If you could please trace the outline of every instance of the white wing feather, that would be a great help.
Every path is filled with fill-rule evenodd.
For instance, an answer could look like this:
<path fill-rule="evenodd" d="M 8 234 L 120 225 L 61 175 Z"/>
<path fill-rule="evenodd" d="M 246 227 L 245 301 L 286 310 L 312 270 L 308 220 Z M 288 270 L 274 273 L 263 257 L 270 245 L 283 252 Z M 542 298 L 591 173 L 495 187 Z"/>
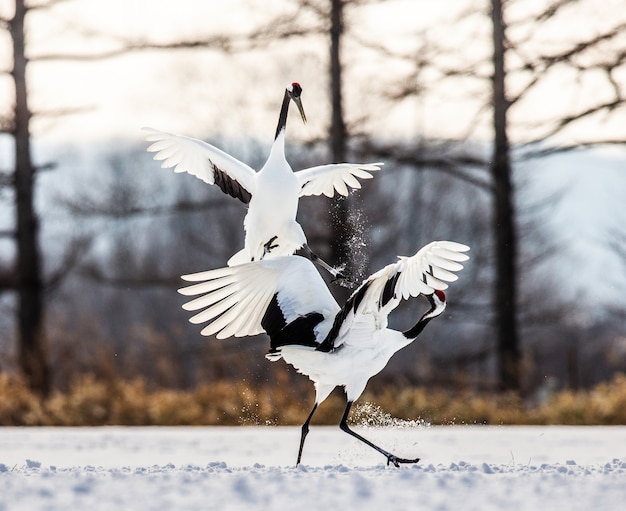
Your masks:
<path fill-rule="evenodd" d="M 373 177 L 371 173 L 379 170 L 383 163 L 363 164 L 356 164 L 343 163 L 339 164 L 332 164 L 313 167 L 295 172 L 297 178 L 301 187 L 300 196 L 320 195 L 324 194 L 328 197 L 333 197 L 335 191 L 341 195 L 348 196 L 348 186 L 354 189 L 360 189 L 361 185 L 357 178 L 364 179 L 370 179 Z"/>
<path fill-rule="evenodd" d="M 351 307 L 352 299 L 358 297 L 358 308 L 349 310 L 334 342 L 335 347 L 345 343 L 362 343 L 367 336 L 371 337 L 373 331 L 386 328 L 388 323 L 388 315 L 402 300 L 421 295 L 431 295 L 436 290 L 444 290 L 449 286 L 445 283 L 455 281 L 458 277 L 451 271 L 460 271 L 463 267 L 460 262 L 470 258 L 461 252 L 469 251 L 469 247 L 455 242 L 441 241 L 430 243 L 418 251 L 413 257 L 399 257 L 398 262 L 386 266 L 366 279 L 352 295 L 350 300 L 346 305 Z M 386 290 L 387 285 L 398 274 L 394 287 Z M 360 329 L 368 334 L 363 337 L 355 334 Z"/>
<path fill-rule="evenodd" d="M 221 332 L 227 329 L 226 333 L 235 330 L 229 335 L 240 336 L 262 334 L 261 321 L 265 310 L 270 303 L 279 273 L 271 268 L 261 272 L 255 272 L 252 263 L 231 267 L 182 276 L 185 281 L 200 282 L 177 290 L 185 296 L 200 296 L 183 305 L 183 309 L 190 311 L 203 310 L 188 320 L 194 324 L 210 322 L 200 333 L 207 336 L 217 334 L 217 338 L 226 338 Z M 229 328 L 233 323 L 238 327 L 233 329 Z M 240 321 L 242 317 L 246 318 L 245 322 Z"/>
<path fill-rule="evenodd" d="M 385 287 L 388 281 L 399 273 L 393 292 L 393 297 L 385 307 L 384 315 L 397 306 L 401 299 L 407 299 L 421 294 L 430 295 L 436 290 L 445 290 L 449 286 L 445 283 L 455 281 L 459 278 L 451 271 L 459 271 L 464 267 L 459 263 L 470 258 L 461 252 L 469 251 L 469 247 L 455 242 L 437 241 L 428 244 L 411 257 L 404 257 L 400 256 L 398 262 L 386 266 L 369 277 L 361 286 L 368 286 L 365 296 L 361 300 L 358 312 L 365 314 L 370 313 L 379 314 L 379 309 Z M 358 288 L 354 294 L 360 292 Z"/>
<path fill-rule="evenodd" d="M 184 309 L 190 311 L 200 311 L 189 320 L 194 324 L 210 322 L 200 333 L 207 336 L 217 334 L 217 338 L 251 336 L 264 332 L 261 321 L 274 295 L 278 294 L 278 300 L 287 324 L 302 315 L 315 311 L 323 314 L 328 318 L 332 318 L 339 311 L 339 307 L 312 263 L 307 259 L 297 256 L 290 256 L 269 259 L 182 276 L 184 280 L 198 283 L 177 290 L 185 296 L 199 296 L 183 305 Z"/>
<path fill-rule="evenodd" d="M 468 246 L 459 243 L 447 241 L 436 241 L 430 243 L 422 248 L 413 256 L 406 258 L 401 258 L 396 264 L 397 270 L 400 274 L 395 289 L 396 294 L 401 295 L 403 299 L 416 296 L 420 294 L 431 294 L 436 290 L 445 290 L 449 286 L 445 283 L 456 281 L 458 277 L 450 271 L 458 271 L 464 267 L 459 263 L 470 259 L 464 252 L 469 250 Z"/>
<path fill-rule="evenodd" d="M 208 336 L 216 334 L 218 338 L 250 336 L 264 332 L 261 321 L 275 294 L 286 323 L 312 312 L 319 312 L 326 318 L 324 328 L 330 328 L 330 323 L 340 309 L 318 272 L 310 261 L 297 255 L 264 260 L 182 276 L 184 280 L 195 283 L 178 290 L 183 295 L 196 297 L 182 306 L 187 311 L 200 311 L 189 320 L 193 323 L 208 323 L 201 333 Z M 446 282 L 454 282 L 458 278 L 453 272 L 464 268 L 460 263 L 470 258 L 464 253 L 470 249 L 466 245 L 447 241 L 438 241 L 428 244 L 411 257 L 400 257 L 397 263 L 388 265 L 368 278 L 353 295 L 360 293 L 365 285 L 366 290 L 360 301 L 356 311 L 351 311 L 343 324 L 338 336 L 339 344 L 346 328 L 352 328 L 356 322 L 376 323 L 376 328 L 385 328 L 387 315 L 401 300 L 421 294 L 430 295 L 436 290 L 443 290 L 448 287 Z M 391 296 L 382 304 L 387 283 L 398 274 Z"/>
<path fill-rule="evenodd" d="M 145 140 L 152 143 L 146 150 L 155 153 L 154 159 L 162 162 L 162 168 L 174 168 L 175 172 L 180 173 L 185 172 L 197 177 L 208 184 L 215 184 L 213 165 L 217 166 L 220 170 L 236 181 L 250 193 L 254 194 L 256 172 L 249 166 L 214 146 L 203 141 L 194 138 L 163 132 L 150 128 L 141 129 L 146 133 Z"/>

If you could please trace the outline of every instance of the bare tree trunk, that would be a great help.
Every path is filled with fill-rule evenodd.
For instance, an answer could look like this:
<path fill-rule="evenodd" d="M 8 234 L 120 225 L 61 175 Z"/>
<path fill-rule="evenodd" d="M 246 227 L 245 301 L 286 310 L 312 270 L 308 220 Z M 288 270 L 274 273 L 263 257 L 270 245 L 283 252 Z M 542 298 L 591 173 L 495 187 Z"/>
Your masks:
<path fill-rule="evenodd" d="M 43 290 L 38 242 L 38 222 L 34 209 L 34 187 L 35 171 L 31 161 L 29 124 L 31 115 L 28 107 L 26 78 L 27 58 L 25 52 L 24 20 L 27 10 L 23 0 L 15 0 L 15 15 L 11 23 L 11 33 L 14 51 L 14 61 L 12 74 L 15 86 L 14 136 L 15 140 L 15 183 L 17 254 L 18 325 L 19 335 L 19 365 L 30 387 L 43 395 L 49 392 L 49 372 L 46 356 L 43 329 L 42 298 Z"/>
<path fill-rule="evenodd" d="M 505 83 L 505 26 L 502 9 L 502 0 L 491 0 L 494 48 L 493 59 L 494 70 L 493 77 L 494 148 L 490 167 L 495 191 L 493 223 L 495 244 L 496 266 L 495 299 L 496 325 L 498 343 L 499 381 L 501 388 L 505 390 L 520 390 L 520 357 L 516 311 L 516 247 L 517 239 L 514 215 L 513 193 L 509 144 L 507 133 L 507 112 L 509 105 L 506 94 Z"/>
<path fill-rule="evenodd" d="M 337 163 L 346 161 L 347 139 L 347 132 L 343 115 L 342 92 L 342 67 L 340 55 L 341 38 L 343 33 L 343 14 L 344 0 L 331 0 L 330 53 L 330 82 L 331 104 L 330 144 L 332 161 Z M 331 243 L 332 251 L 331 264 L 336 264 L 342 260 L 346 265 L 346 274 L 351 275 L 351 261 L 349 243 L 353 230 L 350 222 L 348 198 L 337 198 L 334 203 L 331 213 L 331 222 L 332 236 Z"/>

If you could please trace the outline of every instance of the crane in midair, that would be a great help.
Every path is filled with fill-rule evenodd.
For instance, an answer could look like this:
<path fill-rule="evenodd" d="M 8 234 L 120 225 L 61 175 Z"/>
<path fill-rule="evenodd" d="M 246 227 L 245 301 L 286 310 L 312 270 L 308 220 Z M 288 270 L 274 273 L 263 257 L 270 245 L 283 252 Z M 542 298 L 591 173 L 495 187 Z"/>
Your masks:
<path fill-rule="evenodd" d="M 206 183 L 216 185 L 225 193 L 239 200 L 248 206 L 248 212 L 244 220 L 245 238 L 244 248 L 231 257 L 228 262 L 229 266 L 269 258 L 290 255 L 302 248 L 315 261 L 325 268 L 335 277 L 342 277 L 340 271 L 327 264 L 311 251 L 302 228 L 296 220 L 299 197 L 323 194 L 331 198 L 336 192 L 344 196 L 348 196 L 348 187 L 358 190 L 361 186 L 359 180 L 372 178 L 371 172 L 378 171 L 383 163 L 360 164 L 340 163 L 317 166 L 294 172 L 286 159 L 284 147 L 286 125 L 290 101 L 295 102 L 304 123 L 306 119 L 301 99 L 302 87 L 295 81 L 287 87 L 284 94 L 274 141 L 267 161 L 258 172 L 247 165 L 214 146 L 198 139 L 166 133 L 145 127 L 146 140 L 153 143 L 146 150 L 156 153 L 153 159 L 162 161 L 162 168 L 174 168 L 175 172 L 185 172 L 197 177 Z"/>

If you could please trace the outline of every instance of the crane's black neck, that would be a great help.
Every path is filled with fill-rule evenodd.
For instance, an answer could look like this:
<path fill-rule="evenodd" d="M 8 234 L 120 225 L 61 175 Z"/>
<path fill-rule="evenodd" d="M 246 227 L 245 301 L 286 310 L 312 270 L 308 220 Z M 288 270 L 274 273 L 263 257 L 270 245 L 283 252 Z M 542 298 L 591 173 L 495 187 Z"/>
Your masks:
<path fill-rule="evenodd" d="M 277 139 L 281 131 L 285 129 L 286 127 L 287 118 L 291 97 L 288 90 L 285 90 L 285 92 L 282 104 L 275 136 L 275 140 Z"/>
<path fill-rule="evenodd" d="M 428 323 L 435 316 L 427 317 L 429 313 L 427 313 L 421 317 L 419 321 L 411 328 L 403 332 L 404 337 L 412 340 L 418 337 Z"/>
<path fill-rule="evenodd" d="M 423 315 L 413 327 L 403 332 L 404 337 L 410 340 L 416 339 L 429 322 L 434 318 L 438 316 L 444 311 L 445 307 L 445 303 L 438 310 L 437 304 L 431 296 L 427 296 L 431 304 L 431 308 Z"/>

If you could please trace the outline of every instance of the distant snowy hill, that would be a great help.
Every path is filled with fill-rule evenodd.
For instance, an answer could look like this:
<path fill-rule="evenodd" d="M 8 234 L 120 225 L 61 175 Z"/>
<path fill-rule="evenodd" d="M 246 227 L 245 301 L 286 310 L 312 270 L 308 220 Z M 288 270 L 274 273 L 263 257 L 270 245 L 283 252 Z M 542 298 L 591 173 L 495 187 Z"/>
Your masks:
<path fill-rule="evenodd" d="M 614 231 L 620 229 L 626 237 L 626 150 L 614 148 L 597 149 L 560 154 L 520 165 L 521 177 L 528 185 L 528 202 L 553 200 L 554 204 L 543 209 L 545 221 L 552 231 L 557 242 L 564 241 L 554 262 L 554 270 L 562 276 L 563 291 L 577 294 L 577 299 L 591 303 L 626 303 L 626 262 L 620 258 L 611 245 L 614 241 Z"/>

